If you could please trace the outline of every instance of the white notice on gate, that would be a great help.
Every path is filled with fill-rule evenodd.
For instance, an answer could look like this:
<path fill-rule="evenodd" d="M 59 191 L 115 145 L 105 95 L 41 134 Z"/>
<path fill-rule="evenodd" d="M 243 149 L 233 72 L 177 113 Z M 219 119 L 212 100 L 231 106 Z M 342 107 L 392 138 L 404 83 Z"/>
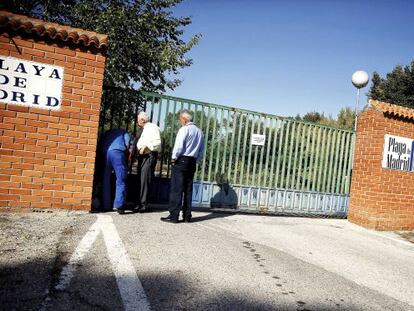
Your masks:
<path fill-rule="evenodd" d="M 264 146 L 265 144 L 266 137 L 265 135 L 257 134 L 252 134 L 251 140 L 251 144 L 254 145 Z"/>

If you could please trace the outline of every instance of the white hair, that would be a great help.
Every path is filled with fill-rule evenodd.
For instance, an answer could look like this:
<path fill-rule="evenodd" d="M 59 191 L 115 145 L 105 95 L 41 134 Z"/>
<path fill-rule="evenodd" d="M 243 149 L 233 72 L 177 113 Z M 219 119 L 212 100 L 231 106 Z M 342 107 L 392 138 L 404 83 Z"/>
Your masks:
<path fill-rule="evenodd" d="M 182 110 L 180 113 L 180 115 L 188 121 L 191 122 L 193 118 L 193 117 L 192 113 L 188 110 Z"/>
<path fill-rule="evenodd" d="M 138 114 L 138 119 L 142 119 L 146 124 L 149 120 L 149 116 L 146 112 L 142 111 Z"/>

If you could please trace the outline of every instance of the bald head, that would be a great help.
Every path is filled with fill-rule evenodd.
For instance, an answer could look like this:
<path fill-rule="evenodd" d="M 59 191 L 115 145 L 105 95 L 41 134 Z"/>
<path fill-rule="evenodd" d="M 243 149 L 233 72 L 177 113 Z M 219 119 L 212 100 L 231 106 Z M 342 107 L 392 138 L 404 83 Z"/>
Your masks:
<path fill-rule="evenodd" d="M 188 124 L 186 123 L 192 122 L 193 118 L 193 115 L 191 111 L 187 110 L 181 110 L 180 113 L 180 120 L 183 125 Z"/>
<path fill-rule="evenodd" d="M 139 127 L 143 128 L 148 121 L 149 123 L 149 116 L 146 112 L 142 111 L 138 114 L 137 121 Z"/>

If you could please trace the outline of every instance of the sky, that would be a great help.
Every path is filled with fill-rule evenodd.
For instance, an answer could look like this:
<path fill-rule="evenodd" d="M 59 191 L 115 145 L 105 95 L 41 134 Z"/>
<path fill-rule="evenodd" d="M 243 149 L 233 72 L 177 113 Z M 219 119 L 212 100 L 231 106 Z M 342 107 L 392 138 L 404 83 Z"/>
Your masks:
<path fill-rule="evenodd" d="M 357 70 L 365 70 L 371 78 L 374 70 L 384 76 L 398 64 L 409 65 L 414 58 L 414 0 L 378 0 L 374 1 L 338 0 L 255 0 L 185 0 L 172 10 L 175 16 L 191 16 L 193 23 L 185 28 L 184 40 L 195 34 L 202 34 L 201 42 L 187 54 L 195 62 L 192 66 L 181 70 L 179 78 L 183 79 L 182 85 L 166 94 L 175 96 L 284 116 L 294 116 L 312 111 L 322 112 L 328 115 L 336 116 L 340 109 L 347 106 L 355 107 L 356 91 L 351 82 L 352 73 Z M 361 91 L 361 107 L 367 103 L 367 87 Z"/>

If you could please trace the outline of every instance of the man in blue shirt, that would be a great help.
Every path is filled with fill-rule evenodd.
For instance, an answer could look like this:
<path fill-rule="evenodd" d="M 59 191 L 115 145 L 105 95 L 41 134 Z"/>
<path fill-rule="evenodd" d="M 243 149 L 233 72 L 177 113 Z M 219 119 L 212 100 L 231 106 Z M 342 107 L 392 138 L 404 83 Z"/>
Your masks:
<path fill-rule="evenodd" d="M 161 220 L 167 222 L 178 223 L 178 218 L 181 206 L 183 210 L 183 218 L 185 222 L 191 222 L 191 211 L 193 180 L 196 168 L 196 163 L 202 159 L 204 151 L 204 137 L 202 132 L 192 121 L 193 116 L 190 111 L 182 110 L 179 117 L 182 126 L 177 134 L 174 147 L 172 153 L 172 164 L 171 189 L 169 203 L 169 208 L 170 216 L 161 218 Z"/>
<path fill-rule="evenodd" d="M 129 146 L 130 136 L 125 130 L 119 129 L 113 129 L 104 133 L 101 144 L 102 152 L 104 156 L 103 160 L 105 165 L 103 180 L 103 211 L 110 211 L 114 208 L 121 214 L 125 214 L 126 186 L 126 181 L 128 172 L 127 159 L 127 153 Z M 111 198 L 111 180 L 112 170 L 115 170 L 116 180 L 116 190 L 113 206 Z"/>

